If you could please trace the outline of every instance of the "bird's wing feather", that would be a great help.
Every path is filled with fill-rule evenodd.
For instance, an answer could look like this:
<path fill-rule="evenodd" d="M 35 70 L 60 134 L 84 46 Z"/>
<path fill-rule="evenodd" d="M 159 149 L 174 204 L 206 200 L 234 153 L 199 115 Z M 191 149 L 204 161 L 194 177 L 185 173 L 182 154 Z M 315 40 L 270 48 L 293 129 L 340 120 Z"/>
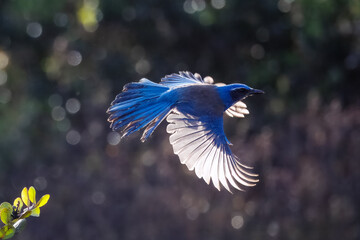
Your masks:
<path fill-rule="evenodd" d="M 245 115 L 249 114 L 249 112 L 247 108 L 246 104 L 241 101 L 238 101 L 226 110 L 225 112 L 228 116 L 233 117 L 244 118 L 245 116 Z"/>
<path fill-rule="evenodd" d="M 242 190 L 238 184 L 246 186 L 254 186 L 258 180 L 254 177 L 258 176 L 247 171 L 248 167 L 240 163 L 239 160 L 231 151 L 223 129 L 223 121 L 222 117 L 204 118 L 197 118 L 190 115 L 185 115 L 176 110 L 167 117 L 168 124 L 167 128 L 167 132 L 171 134 L 170 139 L 175 154 L 179 156 L 181 163 L 186 165 L 189 170 L 195 170 L 196 175 L 200 178 L 202 178 L 209 184 L 211 179 L 216 188 L 220 191 L 220 184 L 230 191 L 228 183 L 237 189 Z"/>
<path fill-rule="evenodd" d="M 174 74 L 168 75 L 161 79 L 160 85 L 161 84 L 165 85 L 168 87 L 176 87 L 191 84 L 206 84 L 199 74 L 193 74 L 190 72 L 186 71 L 182 71 L 178 73 L 180 74 Z"/>

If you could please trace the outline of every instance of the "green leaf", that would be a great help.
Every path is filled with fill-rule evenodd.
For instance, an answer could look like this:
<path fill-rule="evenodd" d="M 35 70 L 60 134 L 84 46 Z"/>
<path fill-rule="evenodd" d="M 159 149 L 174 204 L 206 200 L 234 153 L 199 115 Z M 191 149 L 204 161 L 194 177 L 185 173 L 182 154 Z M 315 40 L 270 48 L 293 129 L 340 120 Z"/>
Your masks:
<path fill-rule="evenodd" d="M 11 221 L 12 205 L 11 204 L 7 202 L 3 202 L 0 206 L 0 217 L 2 222 L 7 225 L 7 223 L 8 225 Z"/>
<path fill-rule="evenodd" d="M 12 208 L 11 204 L 7 202 L 4 202 L 0 204 L 0 211 L 2 211 L 4 209 L 12 210 Z"/>
<path fill-rule="evenodd" d="M 7 225 L 5 226 L 3 226 L 0 230 L 0 239 L 8 239 L 12 237 L 15 233 L 15 228 L 11 226 Z"/>
<path fill-rule="evenodd" d="M 4 230 L 8 228 L 7 224 L 5 227 L 4 225 L 1 229 L 0 227 L 0 239 L 1 239 L 5 236 L 6 230 Z"/>
<path fill-rule="evenodd" d="M 29 196 L 28 195 L 28 191 L 26 187 L 24 187 L 21 193 L 21 197 L 24 204 L 28 207 L 30 206 Z"/>
<path fill-rule="evenodd" d="M 29 189 L 28 193 L 29 199 L 33 204 L 36 204 L 36 191 L 34 187 L 32 185 Z"/>
<path fill-rule="evenodd" d="M 38 217 L 40 216 L 40 209 L 41 208 L 37 207 L 32 210 L 31 211 L 31 216 Z"/>
<path fill-rule="evenodd" d="M 6 232 L 4 237 L 2 238 L 4 239 L 8 239 L 13 237 L 15 233 L 15 231 L 16 231 L 14 227 L 10 226 L 7 226 L 8 228 Z"/>
<path fill-rule="evenodd" d="M 42 196 L 38 202 L 36 206 L 39 207 L 41 207 L 45 205 L 48 201 L 50 197 L 50 196 L 51 195 L 47 194 L 43 196 Z"/>

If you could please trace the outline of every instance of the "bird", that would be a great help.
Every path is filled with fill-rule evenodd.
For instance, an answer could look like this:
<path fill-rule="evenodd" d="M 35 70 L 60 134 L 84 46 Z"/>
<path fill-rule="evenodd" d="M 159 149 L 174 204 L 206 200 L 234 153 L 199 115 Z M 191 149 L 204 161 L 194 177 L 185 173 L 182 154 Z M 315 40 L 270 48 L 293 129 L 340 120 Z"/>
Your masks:
<path fill-rule="evenodd" d="M 212 182 L 216 189 L 221 190 L 221 186 L 231 193 L 233 191 L 229 186 L 244 192 L 244 186 L 248 187 L 255 186 L 258 181 L 258 175 L 251 172 L 252 167 L 242 164 L 237 156 L 233 154 L 230 148 L 231 144 L 224 132 L 223 120 L 224 112 L 231 117 L 243 117 L 250 112 L 242 101 L 249 96 L 256 94 L 264 94 L 262 90 L 255 89 L 240 83 L 226 85 L 221 83 L 214 84 L 214 80 L 210 77 L 202 78 L 199 73 L 194 74 L 186 70 L 164 76 L 158 84 L 143 77 L 139 82 L 132 82 L 125 85 L 121 91 L 112 102 L 107 110 L 110 127 L 113 131 L 120 131 L 122 138 L 140 130 L 144 129 L 141 139 L 142 142 L 146 141 L 165 118 L 168 123 L 166 130 L 170 135 L 169 140 L 174 152 L 179 158 L 181 163 L 186 165 L 190 171 L 194 171 L 198 178 L 203 178 L 208 185 Z"/>

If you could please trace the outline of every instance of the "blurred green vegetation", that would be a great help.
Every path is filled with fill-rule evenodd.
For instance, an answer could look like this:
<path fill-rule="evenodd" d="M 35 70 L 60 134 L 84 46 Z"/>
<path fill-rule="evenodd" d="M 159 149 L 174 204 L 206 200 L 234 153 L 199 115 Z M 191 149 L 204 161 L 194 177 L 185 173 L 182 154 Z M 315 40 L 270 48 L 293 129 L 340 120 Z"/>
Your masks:
<path fill-rule="evenodd" d="M 43 212 L 43 217 L 28 224 L 37 227 L 28 227 L 21 235 L 21 239 L 239 239 L 360 239 L 360 167 L 358 146 L 360 137 L 360 3 L 356 0 L 192 0 L 173 1 L 157 0 L 142 1 L 78 0 L 74 1 L 16 0 L 2 0 L 0 4 L 0 178 L 1 185 L 0 199 L 10 199 L 22 186 L 32 184 L 40 191 L 50 192 L 52 200 Z M 212 76 L 216 82 L 241 82 L 263 90 L 268 93 L 262 97 L 245 99 L 252 115 L 243 120 L 226 119 L 225 123 L 234 152 L 260 175 L 259 186 L 231 195 L 207 185 L 184 167 L 173 154 L 163 124 L 145 145 L 140 142 L 137 135 L 119 142 L 119 135 L 108 128 L 105 111 L 116 94 L 120 92 L 124 84 L 145 77 L 158 82 L 162 76 L 182 70 L 186 70 Z"/>

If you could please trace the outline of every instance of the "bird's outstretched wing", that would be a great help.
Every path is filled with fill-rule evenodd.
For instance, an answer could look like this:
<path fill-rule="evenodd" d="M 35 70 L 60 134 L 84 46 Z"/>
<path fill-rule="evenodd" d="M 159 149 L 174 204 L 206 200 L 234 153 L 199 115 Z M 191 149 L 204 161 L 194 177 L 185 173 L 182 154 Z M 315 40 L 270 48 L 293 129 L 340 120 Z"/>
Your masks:
<path fill-rule="evenodd" d="M 199 74 L 193 74 L 190 72 L 186 71 L 182 71 L 178 73 L 180 74 L 175 74 L 167 75 L 163 78 L 162 78 L 160 83 L 169 87 L 176 87 L 191 84 L 206 84 L 206 83 Z"/>
<path fill-rule="evenodd" d="M 208 185 L 211 179 L 216 188 L 220 191 L 220 183 L 231 193 L 228 182 L 235 188 L 241 190 L 238 183 L 245 186 L 253 186 L 258 182 L 256 174 L 249 173 L 246 169 L 251 169 L 240 163 L 238 158 L 232 153 L 229 146 L 229 142 L 226 137 L 223 128 L 223 121 L 222 117 L 211 118 L 204 118 L 200 119 L 189 115 L 184 115 L 176 110 L 167 117 L 168 124 L 167 128 L 167 132 L 171 134 L 170 139 L 175 154 L 179 156 L 181 163 L 186 165 L 189 170 L 195 170 L 196 175 L 200 178 L 203 178 Z"/>

